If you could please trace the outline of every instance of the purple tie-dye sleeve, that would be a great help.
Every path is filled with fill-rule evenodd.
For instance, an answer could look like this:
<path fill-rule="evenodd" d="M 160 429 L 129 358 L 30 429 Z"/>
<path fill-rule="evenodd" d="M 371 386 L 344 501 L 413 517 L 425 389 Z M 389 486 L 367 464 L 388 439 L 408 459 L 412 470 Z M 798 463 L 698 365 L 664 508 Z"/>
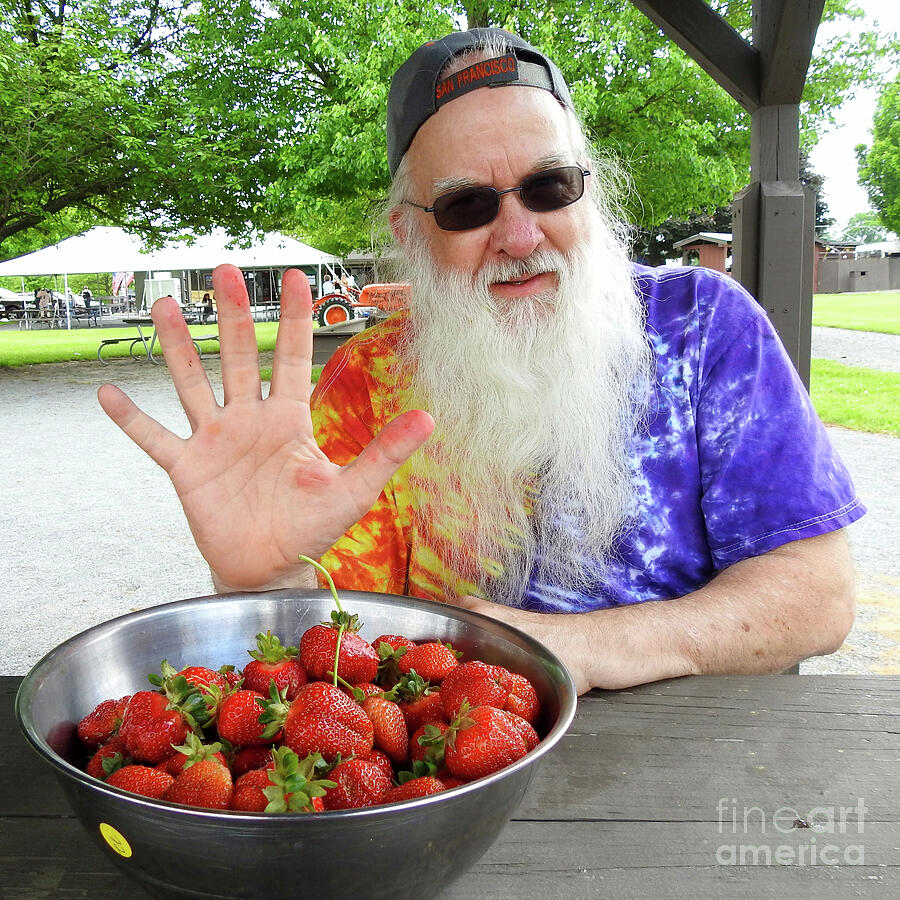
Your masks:
<path fill-rule="evenodd" d="M 800 380 L 772 326 L 757 303 L 733 289 L 720 292 L 709 314 L 703 347 L 697 413 L 697 428 L 702 490 L 702 509 L 715 566 L 720 569 L 748 556 L 757 555 L 789 541 L 819 535 L 852 522 L 864 512 L 843 463 L 838 458 Z"/>

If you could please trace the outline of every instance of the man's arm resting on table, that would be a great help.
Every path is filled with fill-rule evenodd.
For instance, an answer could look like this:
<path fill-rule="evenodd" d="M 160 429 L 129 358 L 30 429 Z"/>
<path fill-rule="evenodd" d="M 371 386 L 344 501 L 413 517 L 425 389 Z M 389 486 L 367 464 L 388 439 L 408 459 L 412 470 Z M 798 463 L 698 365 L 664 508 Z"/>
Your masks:
<path fill-rule="evenodd" d="M 852 626 L 854 611 L 853 572 L 846 535 L 840 530 L 823 535 L 796 541 L 730 566 L 699 590 L 674 600 L 641 603 L 580 614 L 541 614 L 501 607 L 476 598 L 463 598 L 461 604 L 524 629 L 553 649 L 571 669 L 579 694 L 593 688 L 617 689 L 688 674 L 761 674 L 779 672 L 807 657 L 837 651 Z"/>

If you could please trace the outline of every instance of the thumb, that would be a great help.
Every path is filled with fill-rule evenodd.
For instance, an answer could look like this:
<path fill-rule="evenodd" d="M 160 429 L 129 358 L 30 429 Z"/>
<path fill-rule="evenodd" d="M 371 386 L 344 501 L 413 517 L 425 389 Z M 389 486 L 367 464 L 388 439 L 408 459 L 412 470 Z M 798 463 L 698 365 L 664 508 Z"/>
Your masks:
<path fill-rule="evenodd" d="M 373 496 L 373 502 L 389 479 L 430 436 L 434 429 L 434 421 L 428 413 L 420 410 L 413 410 L 404 413 L 389 422 L 362 451 L 355 460 L 343 467 L 341 476 L 351 479 L 357 488 Z"/>

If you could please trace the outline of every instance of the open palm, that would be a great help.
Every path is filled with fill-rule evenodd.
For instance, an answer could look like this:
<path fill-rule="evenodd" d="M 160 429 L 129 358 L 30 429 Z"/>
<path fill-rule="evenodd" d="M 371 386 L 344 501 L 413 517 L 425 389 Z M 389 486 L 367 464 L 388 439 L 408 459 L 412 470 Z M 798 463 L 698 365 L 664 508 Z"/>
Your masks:
<path fill-rule="evenodd" d="M 186 440 L 159 425 L 113 385 L 103 385 L 97 395 L 103 408 L 125 433 L 169 474 L 183 507 L 196 542 L 221 588 L 257 589 L 283 582 L 299 570 L 298 553 L 318 558 L 372 506 L 389 477 L 430 434 L 434 424 L 426 412 L 408 412 L 388 424 L 354 462 L 342 468 L 331 463 L 315 443 L 309 409 L 312 338 L 311 302 L 308 282 L 304 273 L 289 269 L 283 279 L 281 315 L 269 397 L 262 399 L 256 338 L 242 274 L 233 266 L 219 266 L 213 275 L 219 320 L 224 406 L 218 405 L 176 301 L 166 298 L 154 304 L 152 314 L 173 380 L 193 432 Z"/>

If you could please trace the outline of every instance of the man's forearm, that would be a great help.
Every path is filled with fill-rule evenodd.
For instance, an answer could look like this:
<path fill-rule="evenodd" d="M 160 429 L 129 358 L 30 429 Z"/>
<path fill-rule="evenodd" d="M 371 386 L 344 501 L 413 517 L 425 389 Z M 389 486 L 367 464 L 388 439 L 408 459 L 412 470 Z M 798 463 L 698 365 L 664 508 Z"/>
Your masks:
<path fill-rule="evenodd" d="M 580 693 L 594 687 L 614 689 L 690 674 L 771 673 L 781 671 L 806 657 L 836 651 L 852 625 L 854 607 L 852 568 L 846 538 L 841 531 L 791 543 L 731 566 L 698 591 L 676 599 L 648 602 L 578 614 L 542 614 L 515 610 L 467 597 L 463 605 L 521 627 L 555 651 L 568 665 Z"/>

